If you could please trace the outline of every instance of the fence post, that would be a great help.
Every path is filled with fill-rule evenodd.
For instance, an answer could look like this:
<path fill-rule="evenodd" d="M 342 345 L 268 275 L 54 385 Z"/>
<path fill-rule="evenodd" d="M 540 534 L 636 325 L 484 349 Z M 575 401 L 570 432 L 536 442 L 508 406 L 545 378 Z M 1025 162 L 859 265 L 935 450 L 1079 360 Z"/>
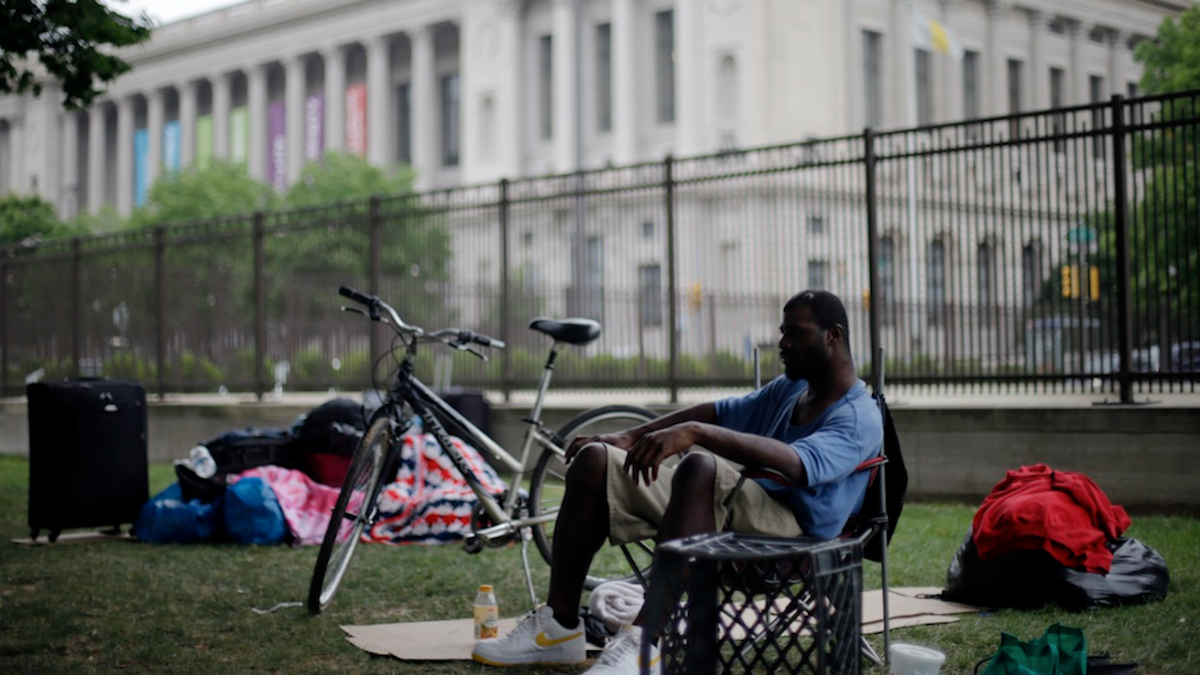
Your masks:
<path fill-rule="evenodd" d="M 368 257 L 369 295 L 378 296 L 381 292 L 381 248 L 381 228 L 380 199 L 378 195 L 372 195 L 369 200 L 368 221 L 368 238 L 369 244 Z M 372 362 L 382 354 L 383 346 L 385 339 L 382 332 L 383 326 L 371 321 L 370 342 L 369 347 L 372 358 Z"/>
<path fill-rule="evenodd" d="M 157 396 L 160 401 L 165 398 L 166 361 L 165 357 L 166 345 L 166 334 L 165 326 L 166 322 L 165 273 L 165 229 L 164 225 L 157 225 L 154 230 L 155 286 L 156 319 L 155 325 L 156 365 L 156 380 Z"/>
<path fill-rule="evenodd" d="M 668 371 L 669 401 L 673 404 L 678 403 L 680 383 L 678 346 L 680 338 L 677 321 L 678 312 L 677 279 L 675 248 L 674 183 L 673 174 L 673 158 L 669 153 L 664 159 L 664 183 L 667 242 L 668 319 L 669 325 L 667 333 L 669 340 L 669 367 Z"/>
<path fill-rule="evenodd" d="M 1117 255 L 1117 291 L 1119 370 L 1118 378 L 1120 401 L 1125 404 L 1133 403 L 1132 380 L 1132 339 L 1130 279 L 1130 259 L 1128 225 L 1128 190 L 1126 176 L 1124 97 L 1118 94 L 1111 98 L 1113 128 L 1112 145 L 1113 164 L 1115 169 L 1114 182 L 1114 209 Z"/>
<path fill-rule="evenodd" d="M 255 362 L 254 369 L 255 393 L 257 400 L 261 401 L 267 388 L 267 376 L 265 364 L 267 352 L 265 286 L 264 215 L 262 211 L 258 211 L 253 214 L 254 308 Z"/>
<path fill-rule="evenodd" d="M 871 381 L 875 392 L 882 391 L 882 382 L 883 364 L 876 363 L 881 347 L 880 309 L 885 299 L 880 296 L 879 257 L 879 242 L 876 173 L 875 135 L 872 128 L 866 128 L 863 135 L 864 145 L 864 161 L 866 185 L 866 198 L 868 249 L 868 321 L 871 367 Z"/>
<path fill-rule="evenodd" d="M 82 339 L 80 321 L 81 323 L 80 307 L 81 301 L 82 269 L 81 238 L 76 236 L 72 241 L 72 286 L 71 290 L 72 304 L 71 339 L 72 367 L 68 370 L 77 377 L 81 375 L 80 370 Z"/>
<path fill-rule="evenodd" d="M 501 178 L 499 184 L 499 223 L 501 243 L 501 272 L 500 285 L 501 289 L 500 306 L 500 336 L 509 349 L 501 350 L 502 378 L 501 387 L 505 403 L 510 402 L 513 388 L 513 361 L 510 357 L 510 351 L 513 347 L 511 331 L 510 260 L 509 237 L 509 183 L 507 178 Z"/>

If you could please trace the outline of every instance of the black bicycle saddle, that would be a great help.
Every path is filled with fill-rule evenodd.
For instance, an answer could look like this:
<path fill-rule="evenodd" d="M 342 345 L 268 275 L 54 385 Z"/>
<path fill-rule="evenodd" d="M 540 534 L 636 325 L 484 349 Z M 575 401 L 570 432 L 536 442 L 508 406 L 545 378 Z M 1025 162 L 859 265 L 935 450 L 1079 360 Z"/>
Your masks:
<path fill-rule="evenodd" d="M 560 342 L 564 342 L 569 344 L 582 345 L 593 341 L 601 335 L 601 325 L 596 321 L 590 319 L 574 318 L 559 320 L 542 317 L 537 317 L 530 322 L 529 328 L 545 334 Z"/>

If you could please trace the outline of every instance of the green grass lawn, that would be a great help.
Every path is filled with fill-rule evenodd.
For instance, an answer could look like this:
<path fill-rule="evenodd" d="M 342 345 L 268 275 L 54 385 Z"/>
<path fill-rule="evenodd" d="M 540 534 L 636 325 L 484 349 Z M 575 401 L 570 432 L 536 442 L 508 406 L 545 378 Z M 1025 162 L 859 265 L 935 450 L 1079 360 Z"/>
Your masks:
<path fill-rule="evenodd" d="M 330 673 L 463 673 L 498 672 L 470 662 L 408 663 L 368 655 L 345 641 L 340 625 L 460 618 L 468 617 L 477 584 L 494 583 L 505 616 L 527 609 L 518 548 L 491 550 L 469 557 L 458 546 L 360 547 L 334 605 L 322 616 L 312 617 L 300 606 L 260 615 L 252 610 L 305 599 L 316 548 L 242 547 L 227 545 L 154 545 L 123 541 L 44 547 L 17 546 L 7 540 L 26 536 L 28 463 L 18 458 L 0 457 L 0 632 L 0 673 Z M 1002 630 L 1031 640 L 1056 621 L 1085 629 L 1091 652 L 1111 652 L 1118 660 L 1140 662 L 1140 674 L 1191 675 L 1200 671 L 1200 521 L 1188 517 L 1140 515 L 1129 532 L 1165 555 L 1173 581 L 1165 603 L 1076 614 L 1059 610 L 1001 611 L 966 616 L 958 623 L 896 630 L 893 640 L 931 645 L 948 654 L 943 673 L 972 673 L 976 663 L 994 651 Z M 912 504 L 906 508 L 891 550 L 892 585 L 939 586 L 975 509 L 970 505 Z M 169 466 L 151 467 L 152 493 L 174 480 Z M 878 565 L 866 563 L 865 585 L 878 588 Z M 539 563 L 535 583 L 543 593 L 548 573 Z M 576 673 L 580 668 L 530 668 L 545 673 Z"/>

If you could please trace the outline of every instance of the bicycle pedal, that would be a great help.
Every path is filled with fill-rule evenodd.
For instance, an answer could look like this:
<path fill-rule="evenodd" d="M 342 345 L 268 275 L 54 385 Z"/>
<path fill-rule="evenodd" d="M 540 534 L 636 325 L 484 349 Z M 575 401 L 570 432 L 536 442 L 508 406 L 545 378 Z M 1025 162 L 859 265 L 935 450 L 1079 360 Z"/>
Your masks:
<path fill-rule="evenodd" d="M 469 536 L 463 539 L 463 550 L 469 554 L 479 554 L 483 549 L 483 545 L 480 539 L 474 536 Z"/>

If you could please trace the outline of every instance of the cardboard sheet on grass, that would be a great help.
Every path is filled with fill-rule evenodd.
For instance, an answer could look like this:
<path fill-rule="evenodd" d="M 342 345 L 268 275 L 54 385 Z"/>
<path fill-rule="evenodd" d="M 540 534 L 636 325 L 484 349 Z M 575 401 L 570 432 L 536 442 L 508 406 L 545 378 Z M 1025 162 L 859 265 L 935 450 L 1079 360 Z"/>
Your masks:
<path fill-rule="evenodd" d="M 473 646 L 473 626 L 470 617 L 456 620 L 400 623 L 341 627 L 352 644 L 372 654 L 393 656 L 403 660 L 469 660 Z M 939 593 L 941 588 L 892 588 L 889 596 L 892 628 L 957 621 L 953 614 L 978 611 L 979 608 L 919 597 Z M 882 597 L 879 590 L 863 593 L 863 633 L 882 633 Z M 516 627 L 519 617 L 502 619 L 499 633 L 504 634 Z"/>

